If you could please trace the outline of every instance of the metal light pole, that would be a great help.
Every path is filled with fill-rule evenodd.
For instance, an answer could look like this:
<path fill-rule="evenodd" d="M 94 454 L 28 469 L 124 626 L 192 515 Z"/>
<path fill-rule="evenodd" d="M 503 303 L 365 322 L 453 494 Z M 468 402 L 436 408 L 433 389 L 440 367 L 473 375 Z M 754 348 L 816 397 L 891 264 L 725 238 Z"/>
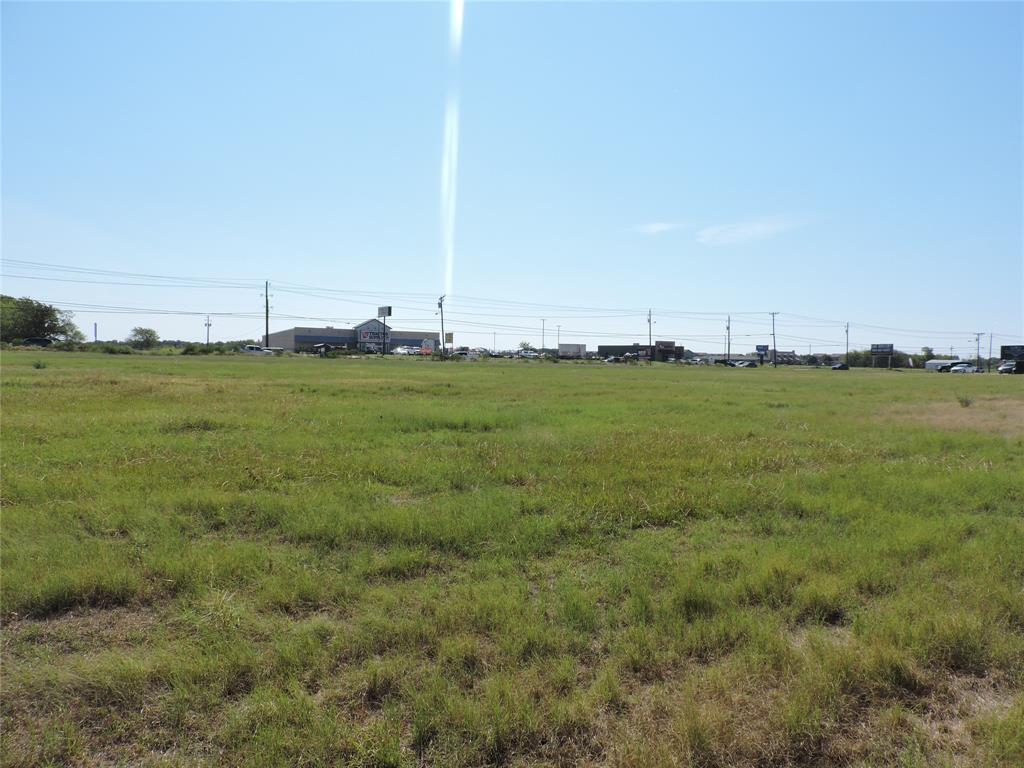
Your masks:
<path fill-rule="evenodd" d="M 545 324 L 546 320 L 542 318 L 542 336 L 541 353 L 543 356 L 545 344 Z"/>

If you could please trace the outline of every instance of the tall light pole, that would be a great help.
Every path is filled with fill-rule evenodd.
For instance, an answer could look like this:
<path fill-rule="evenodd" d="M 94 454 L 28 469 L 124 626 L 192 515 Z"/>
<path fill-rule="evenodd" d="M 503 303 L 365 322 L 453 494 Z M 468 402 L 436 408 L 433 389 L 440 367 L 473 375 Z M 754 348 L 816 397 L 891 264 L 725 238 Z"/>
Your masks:
<path fill-rule="evenodd" d="M 981 366 L 980 351 L 980 340 L 983 334 L 982 332 L 977 332 L 974 334 L 976 337 L 976 343 L 977 349 L 976 354 L 977 362 L 977 366 L 980 370 Z"/>
<path fill-rule="evenodd" d="M 209 315 L 207 315 L 205 320 L 206 336 L 206 345 L 209 346 L 210 342 L 210 330 L 211 324 Z"/>
<path fill-rule="evenodd" d="M 441 350 L 442 358 L 446 357 L 446 353 L 444 323 L 443 309 L 445 297 L 445 295 L 441 295 L 438 300 L 438 307 L 440 312 L 441 328 Z"/>
<path fill-rule="evenodd" d="M 556 348 L 560 348 L 560 331 L 561 325 L 557 325 L 556 328 Z"/>
<path fill-rule="evenodd" d="M 545 344 L 545 326 L 546 320 L 542 318 L 542 335 L 541 354 L 545 353 L 544 352 Z"/>
<path fill-rule="evenodd" d="M 990 331 L 989 336 L 989 348 L 987 364 L 987 371 L 991 373 L 992 349 L 992 339 L 993 335 Z"/>
<path fill-rule="evenodd" d="M 845 325 L 846 346 L 845 359 L 845 363 L 848 367 L 849 363 L 849 325 L 848 321 Z"/>

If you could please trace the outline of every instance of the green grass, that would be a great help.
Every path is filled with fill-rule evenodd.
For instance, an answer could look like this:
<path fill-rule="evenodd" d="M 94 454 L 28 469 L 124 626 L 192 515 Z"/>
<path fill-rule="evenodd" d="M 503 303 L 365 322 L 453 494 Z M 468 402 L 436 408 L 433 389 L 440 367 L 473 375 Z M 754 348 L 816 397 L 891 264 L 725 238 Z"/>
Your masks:
<path fill-rule="evenodd" d="M 28 353 L 2 354 L 2 764 L 7 765 L 332 765 L 897 766 L 1024 765 L 1024 380 L 1010 376 L 949 377 L 918 372 L 682 368 L 487 361 L 454 365 L 421 360 L 157 357 L 51 353 L 41 368 Z"/>

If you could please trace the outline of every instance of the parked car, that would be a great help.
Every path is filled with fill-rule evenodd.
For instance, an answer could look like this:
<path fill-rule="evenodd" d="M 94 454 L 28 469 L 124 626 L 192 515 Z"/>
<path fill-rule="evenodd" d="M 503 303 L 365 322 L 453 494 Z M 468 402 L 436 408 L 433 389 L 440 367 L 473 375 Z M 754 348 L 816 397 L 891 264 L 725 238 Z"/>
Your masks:
<path fill-rule="evenodd" d="M 849 370 L 849 366 L 845 363 L 841 362 L 833 365 L 831 367 L 832 370 Z"/>
<path fill-rule="evenodd" d="M 604 362 L 607 363 L 618 363 L 623 362 L 621 358 L 617 356 L 610 356 L 606 358 L 605 357 Z"/>
<path fill-rule="evenodd" d="M 243 351 L 246 354 L 265 356 L 270 356 L 274 355 L 274 351 L 269 348 L 265 348 L 261 346 L 249 344 L 244 346 Z"/>
<path fill-rule="evenodd" d="M 999 365 L 996 371 L 1001 374 L 1024 374 L 1024 361 L 1006 361 Z"/>
<path fill-rule="evenodd" d="M 970 363 L 961 363 L 951 367 L 950 373 L 957 373 L 961 374 L 970 373 L 976 373 L 981 372 L 981 369 Z"/>
<path fill-rule="evenodd" d="M 735 367 L 740 368 L 755 368 L 759 367 L 757 363 L 748 359 L 743 361 L 739 361 L 735 363 Z"/>

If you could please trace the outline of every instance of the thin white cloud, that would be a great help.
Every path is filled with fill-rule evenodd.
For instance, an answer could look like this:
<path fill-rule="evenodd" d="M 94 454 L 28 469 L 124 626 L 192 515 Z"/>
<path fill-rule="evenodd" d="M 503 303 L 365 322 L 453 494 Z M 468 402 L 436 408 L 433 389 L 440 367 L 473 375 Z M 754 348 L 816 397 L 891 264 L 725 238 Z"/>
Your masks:
<path fill-rule="evenodd" d="M 729 224 L 711 226 L 700 230 L 697 234 L 697 242 L 707 245 L 727 245 L 766 239 L 776 236 L 796 228 L 798 224 L 790 218 L 779 216 L 766 216 Z"/>
<path fill-rule="evenodd" d="M 668 222 L 650 222 L 636 227 L 634 230 L 642 234 L 651 236 L 658 235 L 680 228 L 681 224 Z"/>

